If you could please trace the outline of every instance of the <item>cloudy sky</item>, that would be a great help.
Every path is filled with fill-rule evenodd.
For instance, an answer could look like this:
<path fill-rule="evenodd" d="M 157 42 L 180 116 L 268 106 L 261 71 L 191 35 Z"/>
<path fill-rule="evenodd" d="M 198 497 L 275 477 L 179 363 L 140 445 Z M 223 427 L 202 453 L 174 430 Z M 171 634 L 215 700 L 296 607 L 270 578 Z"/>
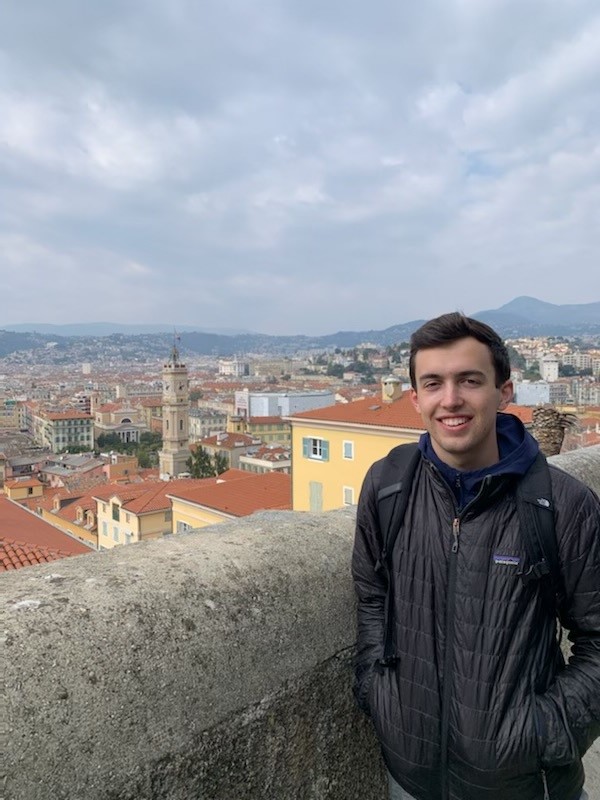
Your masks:
<path fill-rule="evenodd" d="M 378 0 L 101 0 L 3 0 L 0 30 L 0 327 L 11 323 L 103 321 L 195 324 L 204 328 L 236 328 L 271 333 L 321 333 L 382 327 L 459 308 L 468 312 L 497 307 L 524 293 L 555 304 L 600 300 L 600 7 L 597 0 Z"/>

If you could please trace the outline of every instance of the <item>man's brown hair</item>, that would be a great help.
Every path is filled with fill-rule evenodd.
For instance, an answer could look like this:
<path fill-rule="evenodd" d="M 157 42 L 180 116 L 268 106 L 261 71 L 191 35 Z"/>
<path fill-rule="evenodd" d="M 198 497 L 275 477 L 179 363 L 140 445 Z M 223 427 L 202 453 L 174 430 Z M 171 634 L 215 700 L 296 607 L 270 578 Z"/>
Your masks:
<path fill-rule="evenodd" d="M 467 337 L 471 337 L 486 345 L 490 351 L 495 372 L 495 383 L 498 388 L 510 378 L 510 361 L 507 349 L 502 339 L 491 327 L 484 323 L 466 316 L 460 312 L 451 312 L 428 321 L 413 333 L 410 340 L 410 348 L 409 371 L 412 388 L 416 389 L 415 368 L 415 359 L 418 351 L 446 345 Z"/>

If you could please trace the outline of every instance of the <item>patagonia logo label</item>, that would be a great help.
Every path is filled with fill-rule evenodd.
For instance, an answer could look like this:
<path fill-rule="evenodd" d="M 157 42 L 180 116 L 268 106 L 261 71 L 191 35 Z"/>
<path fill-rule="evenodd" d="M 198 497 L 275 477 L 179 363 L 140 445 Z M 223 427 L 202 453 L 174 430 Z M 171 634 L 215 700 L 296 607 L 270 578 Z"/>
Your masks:
<path fill-rule="evenodd" d="M 511 555 L 493 554 L 493 560 L 495 564 L 507 566 L 518 566 L 520 563 L 520 557 Z"/>
<path fill-rule="evenodd" d="M 550 506 L 550 502 L 548 499 L 544 498 L 537 498 L 537 503 L 541 506 L 547 508 L 551 507 Z"/>

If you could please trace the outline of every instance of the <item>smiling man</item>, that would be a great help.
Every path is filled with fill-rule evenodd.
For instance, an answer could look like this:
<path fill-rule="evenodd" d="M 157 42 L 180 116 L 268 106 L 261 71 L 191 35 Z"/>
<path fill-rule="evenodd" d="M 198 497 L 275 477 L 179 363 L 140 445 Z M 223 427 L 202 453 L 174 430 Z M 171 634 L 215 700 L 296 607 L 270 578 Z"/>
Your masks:
<path fill-rule="evenodd" d="M 410 360 L 411 396 L 426 429 L 411 460 L 413 480 L 403 480 L 407 461 L 395 451 L 372 466 L 364 481 L 358 508 L 353 573 L 358 600 L 358 634 L 355 693 L 360 706 L 372 717 L 389 774 L 391 800 L 576 800 L 586 798 L 581 757 L 600 731 L 600 502 L 582 483 L 542 461 L 537 444 L 517 418 L 503 412 L 513 396 L 508 353 L 500 337 L 489 326 L 456 312 L 428 321 L 412 336 Z M 556 581 L 534 568 L 521 526 L 531 526 L 539 541 L 537 510 L 526 516 L 520 496 L 535 470 L 544 472 L 550 492 L 533 500 L 552 514 L 550 528 L 554 555 L 539 564 L 555 563 Z M 381 502 L 404 491 L 405 506 L 394 537 L 382 522 Z M 570 632 L 573 649 L 568 665 L 564 665 L 557 637 L 557 618 Z M 543 556 L 550 543 L 542 541 Z"/>

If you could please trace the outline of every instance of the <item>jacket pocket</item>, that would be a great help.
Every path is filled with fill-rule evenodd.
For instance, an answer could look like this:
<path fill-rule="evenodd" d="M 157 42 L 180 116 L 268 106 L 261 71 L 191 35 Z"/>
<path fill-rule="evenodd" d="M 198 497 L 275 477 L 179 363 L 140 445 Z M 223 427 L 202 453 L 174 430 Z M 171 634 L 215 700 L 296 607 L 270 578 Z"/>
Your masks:
<path fill-rule="evenodd" d="M 538 735 L 538 723 L 533 695 L 525 694 L 520 704 L 511 708 L 507 713 L 496 738 L 496 764 L 497 768 L 509 775 L 520 775 L 538 772 L 541 764 L 541 740 Z"/>
<path fill-rule="evenodd" d="M 570 765 L 578 761 L 580 757 L 577 744 L 569 726 L 564 709 L 557 704 L 553 698 L 542 695 L 536 695 L 533 700 L 533 706 L 541 734 L 539 739 L 541 764 L 545 767 L 557 767 Z"/>
<path fill-rule="evenodd" d="M 363 712 L 370 716 L 371 714 L 371 705 L 370 700 L 375 671 L 375 663 L 372 664 L 359 670 L 357 670 L 353 689 L 354 696 L 358 706 Z"/>

